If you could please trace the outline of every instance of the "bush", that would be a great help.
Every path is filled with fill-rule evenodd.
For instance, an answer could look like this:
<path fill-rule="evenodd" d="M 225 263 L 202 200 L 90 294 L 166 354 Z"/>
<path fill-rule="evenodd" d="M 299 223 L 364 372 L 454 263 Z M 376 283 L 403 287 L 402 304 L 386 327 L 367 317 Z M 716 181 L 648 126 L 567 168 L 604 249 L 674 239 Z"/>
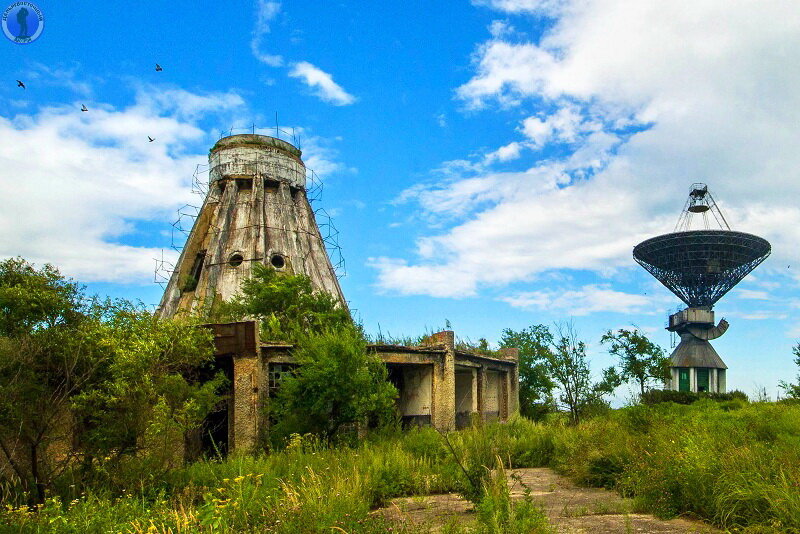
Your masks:
<path fill-rule="evenodd" d="M 749 402 L 748 396 L 743 392 L 736 390 L 726 393 L 714 393 L 702 392 L 698 393 L 692 392 L 654 389 L 646 392 L 641 395 L 641 404 L 650 405 L 667 402 L 688 405 L 703 399 L 708 399 L 720 402 L 731 401 L 740 401 L 744 403 Z"/>
<path fill-rule="evenodd" d="M 298 366 L 294 374 L 283 379 L 276 397 L 270 401 L 270 414 L 277 423 L 269 430 L 273 445 L 280 446 L 290 434 L 317 434 L 328 440 L 334 437 L 344 426 L 372 421 L 379 425 L 391 422 L 395 414 L 394 399 L 398 393 L 395 388 L 387 379 L 387 369 L 378 356 L 367 351 L 365 342 L 354 326 L 312 335 L 305 336 L 300 346 L 293 354 Z"/>

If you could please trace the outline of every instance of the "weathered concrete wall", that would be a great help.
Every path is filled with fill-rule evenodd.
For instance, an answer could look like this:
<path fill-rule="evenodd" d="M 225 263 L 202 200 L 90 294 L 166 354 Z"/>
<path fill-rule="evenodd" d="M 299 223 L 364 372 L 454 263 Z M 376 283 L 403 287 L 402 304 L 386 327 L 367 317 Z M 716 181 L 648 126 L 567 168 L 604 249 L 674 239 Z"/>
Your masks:
<path fill-rule="evenodd" d="M 399 406 L 401 415 L 405 417 L 427 416 L 431 416 L 432 398 L 433 370 L 433 366 L 429 365 L 423 366 L 418 366 L 414 365 L 403 369 L 403 388 L 399 393 Z"/>
<path fill-rule="evenodd" d="M 476 383 L 476 369 L 457 369 L 455 373 L 455 412 L 456 426 L 461 429 L 470 423 L 472 413 L 477 412 Z"/>
<path fill-rule="evenodd" d="M 457 370 L 455 376 L 455 385 L 456 403 L 455 405 L 456 413 L 470 413 L 476 410 L 473 401 L 473 369 L 467 370 Z"/>
<path fill-rule="evenodd" d="M 495 420 L 500 417 L 501 405 L 500 389 L 501 385 L 500 376 L 499 372 L 491 370 L 487 370 L 485 376 L 486 376 L 485 399 L 483 414 L 487 420 Z"/>

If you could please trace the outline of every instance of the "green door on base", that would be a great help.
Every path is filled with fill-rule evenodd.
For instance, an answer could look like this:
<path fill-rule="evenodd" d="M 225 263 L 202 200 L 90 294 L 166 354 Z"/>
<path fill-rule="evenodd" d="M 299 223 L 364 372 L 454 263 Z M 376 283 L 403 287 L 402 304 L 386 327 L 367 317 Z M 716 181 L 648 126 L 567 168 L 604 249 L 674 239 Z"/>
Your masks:
<path fill-rule="evenodd" d="M 697 384 L 697 392 L 709 392 L 709 368 L 696 368 Z"/>
<path fill-rule="evenodd" d="M 690 391 L 689 370 L 688 368 L 679 368 L 679 391 L 686 391 L 686 392 Z"/>

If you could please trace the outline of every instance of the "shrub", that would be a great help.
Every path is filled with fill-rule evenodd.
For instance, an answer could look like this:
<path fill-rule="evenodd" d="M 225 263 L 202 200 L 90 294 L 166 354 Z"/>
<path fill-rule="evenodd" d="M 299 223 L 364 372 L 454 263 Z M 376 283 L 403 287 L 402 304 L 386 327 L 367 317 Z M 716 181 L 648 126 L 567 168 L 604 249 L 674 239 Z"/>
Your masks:
<path fill-rule="evenodd" d="M 749 399 L 745 393 L 737 390 L 732 391 L 728 393 L 716 393 L 700 392 L 700 393 L 681 391 L 667 390 L 655 390 L 648 391 L 641 395 L 641 400 L 642 404 L 650 405 L 667 402 L 686 405 L 691 404 L 701 399 L 708 399 L 721 402 L 738 400 L 746 404 Z"/>
<path fill-rule="evenodd" d="M 367 352 L 365 342 L 354 327 L 305 336 L 294 356 L 299 367 L 294 374 L 283 379 L 277 395 L 270 403 L 270 413 L 277 423 L 269 431 L 274 445 L 279 445 L 292 433 L 315 433 L 327 439 L 332 439 L 343 426 L 373 420 L 379 424 L 390 422 L 395 414 L 394 402 L 397 392 L 393 385 L 387 381 L 387 368 L 376 354 Z"/>

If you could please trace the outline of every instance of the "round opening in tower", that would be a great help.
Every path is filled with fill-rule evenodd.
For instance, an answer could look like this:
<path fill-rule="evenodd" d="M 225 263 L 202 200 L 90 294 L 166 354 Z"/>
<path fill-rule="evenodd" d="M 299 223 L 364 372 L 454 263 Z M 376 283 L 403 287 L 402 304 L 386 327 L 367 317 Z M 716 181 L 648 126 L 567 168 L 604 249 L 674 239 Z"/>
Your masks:
<path fill-rule="evenodd" d="M 280 269 L 284 268 L 285 264 L 285 260 L 283 256 L 279 254 L 275 254 L 271 256 L 270 261 L 271 265 L 276 269 Z"/>
<path fill-rule="evenodd" d="M 242 255 L 238 253 L 232 254 L 228 261 L 228 264 L 233 267 L 237 267 L 243 263 L 244 259 Z"/>

